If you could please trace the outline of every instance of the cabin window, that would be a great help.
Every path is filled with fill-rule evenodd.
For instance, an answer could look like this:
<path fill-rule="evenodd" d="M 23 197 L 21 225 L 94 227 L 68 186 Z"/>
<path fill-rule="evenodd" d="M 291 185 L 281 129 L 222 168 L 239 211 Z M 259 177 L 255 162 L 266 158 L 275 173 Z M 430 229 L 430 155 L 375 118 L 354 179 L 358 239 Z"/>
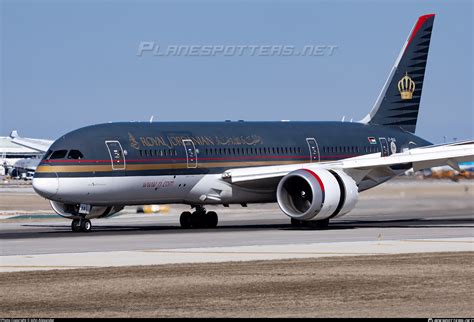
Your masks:
<path fill-rule="evenodd" d="M 51 155 L 49 159 L 62 159 L 66 157 L 67 151 L 68 150 L 56 150 L 58 151 L 54 151 Z"/>
<path fill-rule="evenodd" d="M 71 150 L 68 154 L 67 158 L 70 159 L 83 159 L 84 156 L 83 155 L 80 151 L 76 150 Z"/>

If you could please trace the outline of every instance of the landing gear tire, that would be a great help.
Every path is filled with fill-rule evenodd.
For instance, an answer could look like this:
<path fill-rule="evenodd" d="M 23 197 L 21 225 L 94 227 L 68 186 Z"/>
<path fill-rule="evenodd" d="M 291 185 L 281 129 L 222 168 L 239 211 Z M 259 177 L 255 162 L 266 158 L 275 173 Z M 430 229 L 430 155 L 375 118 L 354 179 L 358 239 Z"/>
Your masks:
<path fill-rule="evenodd" d="M 78 219 L 74 219 L 71 224 L 71 228 L 73 232 L 79 232 L 81 229 L 80 224 L 80 220 Z"/>
<path fill-rule="evenodd" d="M 81 231 L 86 232 L 90 232 L 92 227 L 90 220 L 86 219 L 81 222 Z"/>
<path fill-rule="evenodd" d="M 307 227 L 319 230 L 323 230 L 328 228 L 329 226 L 329 219 L 325 219 L 316 221 L 304 221 L 292 218 L 291 219 L 291 225 L 294 227 Z"/>
<path fill-rule="evenodd" d="M 216 212 L 212 211 L 205 213 L 205 218 L 206 226 L 210 228 L 214 228 L 217 227 L 218 221 L 218 216 Z"/>
<path fill-rule="evenodd" d="M 195 206 L 196 210 L 192 214 L 189 212 L 183 212 L 180 217 L 180 223 L 181 227 L 186 229 L 191 228 L 213 228 L 217 227 L 218 221 L 218 217 L 217 213 L 213 211 L 207 212 L 204 207 L 200 206 Z"/>
<path fill-rule="evenodd" d="M 205 228 L 206 224 L 206 214 L 205 212 L 195 211 L 194 213 L 193 211 L 191 218 L 191 222 L 192 228 Z"/>
<path fill-rule="evenodd" d="M 294 227 L 301 227 L 303 226 L 303 222 L 300 220 L 296 220 L 298 219 L 291 218 L 291 225 Z"/>
<path fill-rule="evenodd" d="M 329 219 L 323 219 L 325 220 L 313 221 L 311 223 L 311 227 L 316 229 L 323 230 L 328 229 L 329 225 Z"/>
<path fill-rule="evenodd" d="M 187 229 L 191 228 L 192 226 L 192 216 L 190 212 L 183 212 L 180 217 L 180 224 L 182 228 Z"/>
<path fill-rule="evenodd" d="M 86 219 L 74 219 L 71 224 L 71 228 L 73 232 L 90 232 L 92 227 L 90 220 Z"/>

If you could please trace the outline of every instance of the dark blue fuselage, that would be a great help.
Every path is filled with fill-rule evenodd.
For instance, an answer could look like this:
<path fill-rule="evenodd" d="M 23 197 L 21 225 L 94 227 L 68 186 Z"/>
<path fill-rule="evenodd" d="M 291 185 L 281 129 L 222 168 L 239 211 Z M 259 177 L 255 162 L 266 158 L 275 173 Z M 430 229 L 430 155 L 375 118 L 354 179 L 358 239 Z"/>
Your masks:
<path fill-rule="evenodd" d="M 333 161 L 378 152 L 387 155 L 407 149 L 432 144 L 408 132 L 402 131 L 398 128 L 357 123 L 331 122 L 149 122 L 125 122 L 93 125 L 73 131 L 56 140 L 40 164 L 35 177 L 46 177 L 127 176 L 202 174 L 220 173 L 227 169 L 243 167 L 298 163 Z"/>

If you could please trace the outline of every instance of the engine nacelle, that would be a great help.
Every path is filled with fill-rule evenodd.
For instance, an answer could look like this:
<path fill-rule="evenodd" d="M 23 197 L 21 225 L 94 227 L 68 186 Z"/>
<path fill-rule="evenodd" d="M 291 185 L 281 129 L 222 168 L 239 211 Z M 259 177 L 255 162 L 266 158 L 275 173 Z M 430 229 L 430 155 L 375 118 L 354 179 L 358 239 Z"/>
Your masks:
<path fill-rule="evenodd" d="M 280 207 L 283 212 L 290 217 L 299 220 L 320 220 L 342 216 L 352 210 L 356 205 L 358 198 L 358 188 L 354 180 L 342 171 L 338 171 L 322 169 L 308 170 L 310 169 L 301 169 L 292 172 L 283 177 L 279 183 L 277 190 L 277 200 Z"/>
<path fill-rule="evenodd" d="M 63 217 L 71 219 L 77 219 L 84 215 L 79 215 L 79 210 L 80 204 L 66 204 L 55 201 L 50 201 L 51 206 L 56 213 Z M 92 206 L 89 214 L 85 215 L 85 219 L 102 218 L 107 217 L 115 214 L 120 211 L 125 207 L 121 206 Z"/>

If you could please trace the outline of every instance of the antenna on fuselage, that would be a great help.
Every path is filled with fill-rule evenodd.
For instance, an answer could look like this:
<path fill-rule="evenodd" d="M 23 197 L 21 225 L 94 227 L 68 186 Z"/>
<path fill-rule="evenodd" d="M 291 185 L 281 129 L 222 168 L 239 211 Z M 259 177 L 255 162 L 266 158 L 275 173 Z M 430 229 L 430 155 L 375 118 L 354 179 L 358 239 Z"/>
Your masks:
<path fill-rule="evenodd" d="M 151 124 L 153 121 L 154 116 L 152 115 L 149 121 Z"/>
<path fill-rule="evenodd" d="M 341 122 L 344 122 L 345 118 L 345 114 L 342 118 Z"/>

